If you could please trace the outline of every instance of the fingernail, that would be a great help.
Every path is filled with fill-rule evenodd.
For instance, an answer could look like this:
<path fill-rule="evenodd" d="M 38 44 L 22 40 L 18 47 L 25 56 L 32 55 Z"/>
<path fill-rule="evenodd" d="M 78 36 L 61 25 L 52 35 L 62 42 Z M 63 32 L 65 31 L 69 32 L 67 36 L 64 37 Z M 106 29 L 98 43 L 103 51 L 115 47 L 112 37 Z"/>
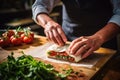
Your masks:
<path fill-rule="evenodd" d="M 66 40 L 68 39 L 63 39 L 64 42 L 68 41 Z"/>

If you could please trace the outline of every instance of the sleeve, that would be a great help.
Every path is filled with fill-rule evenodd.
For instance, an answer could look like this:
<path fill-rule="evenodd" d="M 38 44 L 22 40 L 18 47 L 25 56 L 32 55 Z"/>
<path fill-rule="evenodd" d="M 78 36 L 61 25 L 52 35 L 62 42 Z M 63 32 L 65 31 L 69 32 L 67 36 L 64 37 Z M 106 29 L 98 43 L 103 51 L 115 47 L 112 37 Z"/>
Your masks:
<path fill-rule="evenodd" d="M 118 25 L 119 27 L 120 25 L 120 0 L 111 0 L 111 1 L 113 5 L 113 15 L 110 19 L 109 22 L 112 22 Z"/>
<path fill-rule="evenodd" d="M 57 5 L 58 2 L 60 2 L 60 0 L 35 0 L 34 4 L 32 6 L 32 11 L 33 19 L 36 23 L 36 18 L 39 13 L 44 13 L 48 14 L 52 11 L 53 7 Z"/>

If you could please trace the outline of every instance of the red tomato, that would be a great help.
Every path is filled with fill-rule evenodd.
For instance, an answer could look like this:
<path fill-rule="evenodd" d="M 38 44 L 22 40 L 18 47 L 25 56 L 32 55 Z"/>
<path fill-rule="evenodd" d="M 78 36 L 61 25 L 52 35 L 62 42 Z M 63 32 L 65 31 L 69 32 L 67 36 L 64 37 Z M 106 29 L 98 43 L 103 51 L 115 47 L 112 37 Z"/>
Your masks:
<path fill-rule="evenodd" d="M 10 46 L 10 41 L 9 37 L 5 36 L 7 37 L 1 37 L 0 40 L 0 45 L 1 47 L 5 47 Z"/>
<path fill-rule="evenodd" d="M 0 39 L 0 46 L 2 47 L 4 43 L 4 41 L 1 37 Z"/>
<path fill-rule="evenodd" d="M 16 29 L 16 33 L 20 36 L 22 36 L 20 35 L 24 33 L 24 32 L 23 28 L 19 27 Z"/>
<path fill-rule="evenodd" d="M 72 61 L 73 63 L 74 59 L 73 57 L 69 57 L 68 59 L 71 63 Z"/>
<path fill-rule="evenodd" d="M 21 45 L 22 44 L 22 40 L 21 37 L 10 36 L 12 37 L 10 39 L 12 44 L 15 45 Z"/>
<path fill-rule="evenodd" d="M 10 38 L 8 37 L 7 36 L 4 40 L 4 41 L 6 45 L 10 45 Z"/>
<path fill-rule="evenodd" d="M 33 42 L 33 39 L 34 39 L 34 33 L 29 31 L 24 32 L 23 34 L 21 34 L 21 37 L 24 43 L 25 42 L 25 43 L 30 43 Z M 24 36 L 26 39 L 24 39 Z M 27 39 L 27 38 L 29 38 Z M 27 41 L 26 41 L 27 40 Z M 31 41 L 30 41 L 31 40 Z"/>
<path fill-rule="evenodd" d="M 2 36 L 8 36 L 9 38 L 15 34 L 16 33 L 12 30 L 8 30 L 8 31 L 2 34 Z"/>
<path fill-rule="evenodd" d="M 23 33 L 24 35 L 24 31 L 19 31 L 17 33 L 20 37 Z"/>
<path fill-rule="evenodd" d="M 30 34 L 34 40 L 34 33 L 32 32 L 30 32 Z"/>
<path fill-rule="evenodd" d="M 10 39 L 10 41 L 15 37 L 13 36 L 11 36 Z"/>
<path fill-rule="evenodd" d="M 56 56 L 58 54 L 54 51 L 51 51 L 47 53 L 51 56 Z"/>
<path fill-rule="evenodd" d="M 33 38 L 30 36 L 24 36 L 23 41 L 25 43 L 32 43 L 33 42 Z"/>
<path fill-rule="evenodd" d="M 64 56 L 68 56 L 68 54 L 64 51 L 59 53 L 62 54 Z"/>
<path fill-rule="evenodd" d="M 22 36 L 20 36 L 22 40 L 22 42 L 25 36 L 24 32 L 23 34 L 20 35 Z"/>

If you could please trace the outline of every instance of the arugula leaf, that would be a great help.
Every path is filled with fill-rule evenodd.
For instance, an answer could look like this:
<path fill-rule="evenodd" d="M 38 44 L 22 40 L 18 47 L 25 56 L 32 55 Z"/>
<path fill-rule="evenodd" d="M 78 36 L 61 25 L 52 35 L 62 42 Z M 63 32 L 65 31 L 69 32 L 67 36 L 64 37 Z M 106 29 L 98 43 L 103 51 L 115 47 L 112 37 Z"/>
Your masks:
<path fill-rule="evenodd" d="M 19 57 L 15 59 L 13 56 L 13 54 L 12 52 L 10 56 L 8 56 L 7 61 L 8 62 L 4 62 L 0 64 L 0 79 L 5 80 L 37 80 L 35 79 L 44 80 L 55 80 L 56 78 L 56 74 L 55 76 L 56 72 L 54 70 L 53 66 L 49 64 L 46 64 L 42 62 L 34 60 L 35 59 L 31 56 L 28 56 L 24 55 Z"/>
<path fill-rule="evenodd" d="M 22 56 L 15 58 L 13 56 L 14 53 L 12 51 L 11 56 L 10 54 L 7 58 L 7 61 L 0 64 L 0 79 L 5 80 L 58 80 L 56 79 L 60 78 L 60 80 L 64 80 L 72 71 L 73 70 L 66 70 L 65 74 L 60 73 L 54 69 L 54 67 L 50 64 L 46 64 L 43 62 L 35 60 L 32 56 L 28 55 L 25 55 L 22 51 L 23 55 Z"/>

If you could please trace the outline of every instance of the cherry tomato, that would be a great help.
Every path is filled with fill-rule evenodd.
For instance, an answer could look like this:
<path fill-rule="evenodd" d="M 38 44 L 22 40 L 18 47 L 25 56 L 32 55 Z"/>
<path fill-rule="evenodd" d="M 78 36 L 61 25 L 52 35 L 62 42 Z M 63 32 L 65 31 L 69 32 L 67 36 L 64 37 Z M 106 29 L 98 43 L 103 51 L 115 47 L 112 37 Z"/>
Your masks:
<path fill-rule="evenodd" d="M 10 40 L 12 44 L 18 46 L 16 45 L 21 45 L 22 44 L 22 40 L 21 37 L 11 36 Z"/>
<path fill-rule="evenodd" d="M 30 32 L 30 34 L 34 40 L 34 33 L 32 32 Z"/>
<path fill-rule="evenodd" d="M 2 34 L 2 36 L 8 36 L 9 38 L 14 35 L 15 35 L 15 32 L 12 30 L 8 30 L 8 31 Z"/>
<path fill-rule="evenodd" d="M 24 35 L 24 31 L 19 31 L 17 33 L 20 37 L 23 33 Z"/>
<path fill-rule="evenodd" d="M 7 37 L 1 37 L 0 40 L 0 46 L 2 47 L 6 47 L 10 46 L 10 41 L 9 37 L 5 36 Z"/>
<path fill-rule="evenodd" d="M 29 44 L 27 43 L 32 43 L 33 41 L 33 40 L 32 36 L 24 36 L 23 41 L 23 42 Z"/>
<path fill-rule="evenodd" d="M 17 35 L 22 36 L 20 35 L 24 33 L 24 32 L 23 28 L 19 27 L 16 29 L 16 31 Z"/>
<path fill-rule="evenodd" d="M 20 35 L 22 36 L 20 36 L 22 40 L 22 42 L 25 36 L 24 32 L 23 34 Z"/>
<path fill-rule="evenodd" d="M 4 43 L 4 41 L 1 37 L 0 39 L 0 46 L 2 47 Z"/>

